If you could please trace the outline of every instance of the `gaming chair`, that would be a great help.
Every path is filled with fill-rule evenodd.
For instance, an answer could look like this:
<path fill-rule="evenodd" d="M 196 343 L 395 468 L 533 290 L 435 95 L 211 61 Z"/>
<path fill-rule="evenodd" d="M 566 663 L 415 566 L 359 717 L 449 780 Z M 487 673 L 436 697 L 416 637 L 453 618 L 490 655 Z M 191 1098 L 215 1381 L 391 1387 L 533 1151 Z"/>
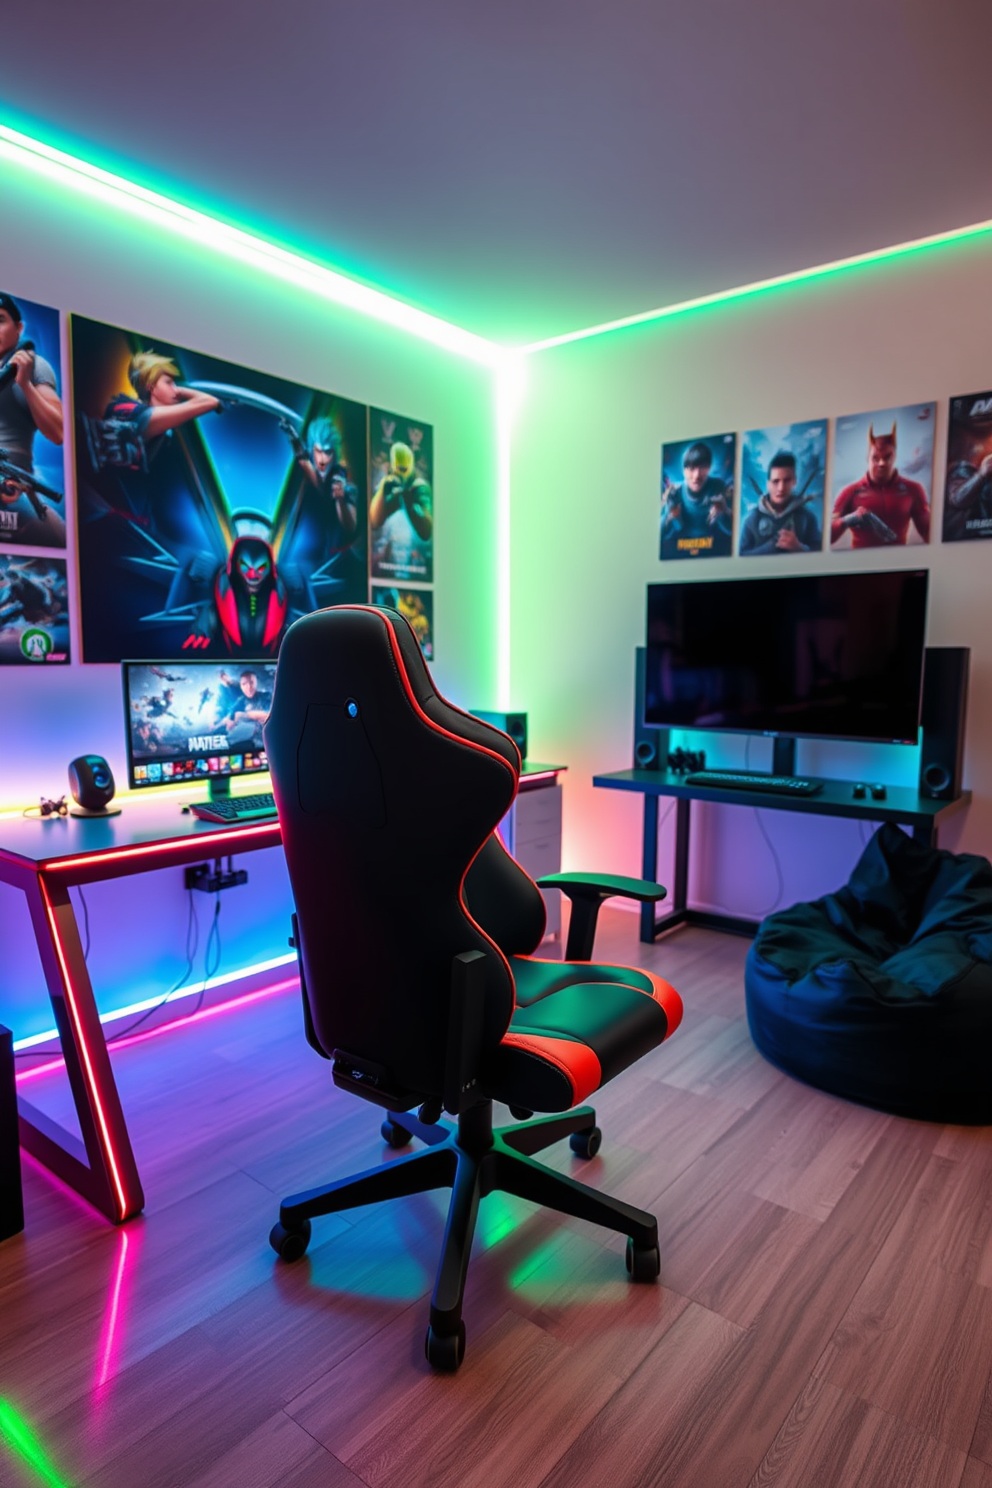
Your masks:
<path fill-rule="evenodd" d="M 397 611 L 343 605 L 311 614 L 293 624 L 282 644 L 265 740 L 296 907 L 293 943 L 298 951 L 306 1035 L 314 1050 L 331 1061 L 334 1084 L 387 1110 L 382 1136 L 394 1148 L 420 1137 L 428 1149 L 284 1201 L 270 1243 L 285 1262 L 302 1257 L 311 1236 L 311 1217 L 450 1185 L 452 1195 L 426 1339 L 426 1357 L 437 1370 L 457 1370 L 464 1354 L 463 1293 L 479 1200 L 496 1188 L 628 1235 L 627 1269 L 635 1281 L 653 1281 L 660 1271 L 655 1218 L 533 1161 L 532 1155 L 568 1135 L 574 1152 L 591 1158 L 601 1143 L 592 1107 L 577 1104 L 667 1037 L 681 1021 L 681 1000 L 666 982 L 646 972 L 589 963 L 599 904 L 614 894 L 658 901 L 665 889 L 639 880 L 560 874 L 540 880 L 567 893 L 573 905 L 565 963 L 532 958 L 545 930 L 544 903 L 537 886 L 505 851 L 495 829 L 516 794 L 521 759 L 510 737 L 454 707 L 437 694 L 412 629 Z M 504 1101 L 523 1124 L 493 1130 L 492 1101 Z M 455 1130 L 441 1122 L 442 1108 L 458 1120 Z M 529 1121 L 535 1111 L 566 1114 Z"/>

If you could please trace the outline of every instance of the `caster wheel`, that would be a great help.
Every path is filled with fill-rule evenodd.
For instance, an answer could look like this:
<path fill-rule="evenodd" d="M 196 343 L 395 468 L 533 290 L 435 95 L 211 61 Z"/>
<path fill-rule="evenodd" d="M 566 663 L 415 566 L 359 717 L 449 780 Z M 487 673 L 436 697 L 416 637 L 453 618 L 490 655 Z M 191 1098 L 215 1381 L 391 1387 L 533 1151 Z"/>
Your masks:
<path fill-rule="evenodd" d="M 392 1148 L 398 1149 L 407 1146 L 411 1141 L 411 1134 L 394 1120 L 387 1118 L 382 1123 L 380 1129 L 383 1140 Z"/>
<path fill-rule="evenodd" d="M 602 1145 L 602 1134 L 600 1129 L 595 1126 L 587 1130 L 573 1133 L 569 1139 L 571 1151 L 583 1159 L 590 1159 L 596 1156 Z"/>
<path fill-rule="evenodd" d="M 635 1247 L 633 1239 L 628 1237 L 625 1259 L 626 1267 L 633 1281 L 638 1282 L 654 1282 L 660 1274 L 660 1253 L 657 1245 L 645 1247 Z"/>
<path fill-rule="evenodd" d="M 310 1221 L 305 1219 L 297 1228 L 288 1231 L 280 1222 L 273 1226 L 269 1236 L 270 1244 L 282 1261 L 289 1263 L 297 1261 L 302 1258 L 306 1251 L 311 1237 L 312 1229 Z"/>
<path fill-rule="evenodd" d="M 432 1368 L 438 1372 L 453 1373 L 458 1370 L 464 1357 L 466 1336 L 465 1323 L 459 1323 L 458 1333 L 452 1334 L 437 1334 L 429 1325 L 425 1339 L 425 1355 Z"/>

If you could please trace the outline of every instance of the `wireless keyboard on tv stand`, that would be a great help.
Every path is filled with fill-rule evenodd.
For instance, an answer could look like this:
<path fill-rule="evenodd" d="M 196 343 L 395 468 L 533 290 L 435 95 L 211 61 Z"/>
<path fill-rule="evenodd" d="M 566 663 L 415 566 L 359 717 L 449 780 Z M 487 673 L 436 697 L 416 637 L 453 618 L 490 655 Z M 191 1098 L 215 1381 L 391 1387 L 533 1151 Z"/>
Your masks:
<path fill-rule="evenodd" d="M 822 781 L 802 777 L 751 772 L 723 770 L 704 770 L 689 773 L 685 778 L 688 785 L 744 790 L 789 795 L 796 797 L 814 795 L 822 790 Z"/>

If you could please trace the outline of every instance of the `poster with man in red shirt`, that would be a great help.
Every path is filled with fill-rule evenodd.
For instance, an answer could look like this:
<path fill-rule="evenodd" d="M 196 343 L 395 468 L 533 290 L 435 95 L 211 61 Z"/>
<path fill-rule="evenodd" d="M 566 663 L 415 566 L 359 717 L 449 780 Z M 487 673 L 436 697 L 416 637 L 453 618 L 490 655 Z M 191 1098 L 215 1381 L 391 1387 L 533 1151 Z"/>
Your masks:
<path fill-rule="evenodd" d="M 836 423 L 832 486 L 834 494 L 830 533 L 831 549 L 842 550 L 899 545 L 917 545 L 929 542 L 934 449 L 935 403 L 930 402 L 839 418 Z"/>

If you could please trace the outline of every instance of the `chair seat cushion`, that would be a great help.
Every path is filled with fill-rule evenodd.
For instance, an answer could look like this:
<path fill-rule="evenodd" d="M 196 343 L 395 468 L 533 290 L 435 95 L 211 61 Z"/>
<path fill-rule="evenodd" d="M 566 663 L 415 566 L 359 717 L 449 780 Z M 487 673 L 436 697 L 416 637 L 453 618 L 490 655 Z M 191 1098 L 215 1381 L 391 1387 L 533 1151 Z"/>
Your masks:
<path fill-rule="evenodd" d="M 682 1006 L 674 990 L 661 979 L 632 968 L 539 961 L 517 956 L 510 960 L 519 993 L 529 1000 L 516 1008 L 506 1034 L 486 1070 L 486 1093 L 509 1104 L 546 1112 L 569 1109 L 662 1042 L 678 1024 Z"/>

